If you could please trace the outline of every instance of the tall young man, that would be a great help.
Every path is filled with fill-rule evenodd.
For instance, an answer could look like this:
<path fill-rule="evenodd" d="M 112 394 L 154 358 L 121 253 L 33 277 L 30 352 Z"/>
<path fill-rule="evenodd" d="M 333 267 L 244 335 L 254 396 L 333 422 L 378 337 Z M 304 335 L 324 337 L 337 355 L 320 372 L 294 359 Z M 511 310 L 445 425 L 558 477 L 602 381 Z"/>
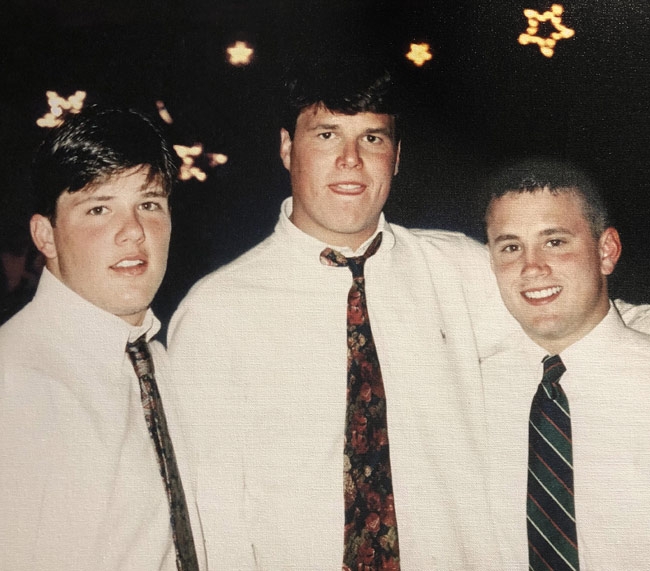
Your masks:
<path fill-rule="evenodd" d="M 387 222 L 382 213 L 400 158 L 399 118 L 390 74 L 341 60 L 334 69 L 310 69 L 290 80 L 280 146 L 280 158 L 290 174 L 292 196 L 283 203 L 275 233 L 243 256 L 199 282 L 188 295 L 171 322 L 169 347 L 176 380 L 182 384 L 182 408 L 192 436 L 198 482 L 198 502 L 210 563 L 218 568 L 283 570 L 362 569 L 502 569 L 493 557 L 481 463 L 483 451 L 482 400 L 473 309 L 501 308 L 496 287 L 491 287 L 487 255 L 481 246 L 457 233 L 414 232 Z"/>

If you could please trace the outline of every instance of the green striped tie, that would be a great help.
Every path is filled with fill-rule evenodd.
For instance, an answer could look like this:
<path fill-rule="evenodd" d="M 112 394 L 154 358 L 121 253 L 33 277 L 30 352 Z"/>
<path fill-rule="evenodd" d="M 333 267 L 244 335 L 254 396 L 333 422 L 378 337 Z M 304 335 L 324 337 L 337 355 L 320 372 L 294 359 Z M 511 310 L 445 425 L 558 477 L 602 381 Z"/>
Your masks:
<path fill-rule="evenodd" d="M 529 452 L 527 498 L 527 523 L 529 554 L 529 569 L 533 571 L 578 571 L 579 565 L 575 516 L 571 424 L 568 400 L 559 383 L 560 378 L 566 369 L 559 356 L 555 355 L 544 359 L 544 375 L 531 406 L 529 429 Z"/>

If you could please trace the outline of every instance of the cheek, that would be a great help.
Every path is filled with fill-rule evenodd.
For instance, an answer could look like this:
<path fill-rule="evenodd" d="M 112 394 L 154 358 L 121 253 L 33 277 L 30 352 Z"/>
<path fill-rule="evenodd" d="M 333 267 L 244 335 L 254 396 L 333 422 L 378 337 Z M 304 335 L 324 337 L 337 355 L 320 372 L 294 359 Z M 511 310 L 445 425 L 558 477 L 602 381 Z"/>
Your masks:
<path fill-rule="evenodd" d="M 396 160 L 394 156 L 390 155 L 383 155 L 385 156 L 371 157 L 370 162 L 371 168 L 377 177 L 386 180 L 389 184 L 395 173 Z"/>
<path fill-rule="evenodd" d="M 166 252 L 169 246 L 171 235 L 171 219 L 165 219 L 167 220 L 151 223 L 148 228 L 148 232 L 149 239 L 157 248 Z"/>
<path fill-rule="evenodd" d="M 508 263 L 500 262 L 492 262 L 492 269 L 500 288 L 501 287 L 508 287 L 513 286 L 515 281 L 519 278 L 521 271 L 519 265 L 514 262 Z"/>

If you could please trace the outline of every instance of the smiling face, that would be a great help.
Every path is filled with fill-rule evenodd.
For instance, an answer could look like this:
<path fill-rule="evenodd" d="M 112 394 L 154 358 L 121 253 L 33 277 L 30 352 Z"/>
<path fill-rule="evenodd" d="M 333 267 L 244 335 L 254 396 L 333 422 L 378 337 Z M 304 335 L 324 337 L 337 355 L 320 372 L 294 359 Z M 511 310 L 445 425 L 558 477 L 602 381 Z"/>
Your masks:
<path fill-rule="evenodd" d="M 63 192 L 57 200 L 55 226 L 43 215 L 34 215 L 31 222 L 32 235 L 37 246 L 46 257 L 47 268 L 61 281 L 86 300 L 134 325 L 140 324 L 163 278 L 166 268 L 171 229 L 171 220 L 167 196 L 158 180 L 147 180 L 148 168 L 135 167 L 75 193 Z"/>
<path fill-rule="evenodd" d="M 392 178 L 397 172 L 399 157 L 399 144 L 394 141 L 394 118 L 389 115 L 363 112 L 352 115 L 334 113 L 323 107 L 315 105 L 307 108 L 298 116 L 293 141 L 286 129 L 281 132 L 281 159 L 291 175 L 293 202 L 292 222 L 309 235 L 335 246 L 348 246 L 354 250 L 374 233 L 380 214 L 389 194 Z"/>
<path fill-rule="evenodd" d="M 540 189 L 533 192 L 510 192 L 492 201 L 487 218 L 488 244 L 492 265 L 504 303 L 531 339 L 554 355 L 584 336 L 604 318 L 609 308 L 606 276 L 612 273 L 621 252 L 620 240 L 615 229 L 607 228 L 598 240 L 593 236 L 590 226 L 584 215 L 582 198 L 573 191 L 564 188 L 556 194 Z"/>

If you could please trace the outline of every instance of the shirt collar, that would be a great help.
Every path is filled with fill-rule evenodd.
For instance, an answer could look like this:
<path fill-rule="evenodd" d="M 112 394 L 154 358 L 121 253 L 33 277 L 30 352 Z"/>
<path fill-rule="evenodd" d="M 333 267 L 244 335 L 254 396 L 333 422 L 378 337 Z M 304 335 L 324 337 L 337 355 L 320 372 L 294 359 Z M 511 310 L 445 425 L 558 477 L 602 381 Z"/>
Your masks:
<path fill-rule="evenodd" d="M 568 371 L 571 363 L 584 359 L 590 355 L 602 355 L 607 354 L 612 344 L 618 342 L 623 331 L 626 327 L 618 312 L 610 300 L 609 312 L 606 315 L 590 332 L 560 353 Z"/>
<path fill-rule="evenodd" d="M 114 352 L 121 357 L 124 353 L 127 341 L 132 341 L 144 334 L 148 342 L 160 329 L 160 322 L 149 308 L 146 313 L 142 325 L 132 326 L 122 319 L 96 306 L 80 296 L 68 287 L 44 267 L 34 299 L 34 303 L 47 306 L 47 319 L 51 320 L 52 331 L 65 337 L 65 342 L 81 350 L 86 347 L 99 351 L 104 354 Z"/>
<path fill-rule="evenodd" d="M 289 197 L 283 201 L 279 219 L 275 231 L 285 235 L 290 239 L 292 246 L 299 248 L 301 252 L 319 262 L 320 254 L 325 248 L 329 247 L 348 257 L 361 255 L 379 232 L 383 232 L 382 242 L 376 256 L 386 253 L 395 246 L 395 237 L 390 224 L 386 222 L 385 217 L 382 211 L 375 231 L 355 252 L 347 247 L 341 247 L 323 242 L 302 231 L 293 224 L 290 219 L 293 208 L 293 198 Z"/>

